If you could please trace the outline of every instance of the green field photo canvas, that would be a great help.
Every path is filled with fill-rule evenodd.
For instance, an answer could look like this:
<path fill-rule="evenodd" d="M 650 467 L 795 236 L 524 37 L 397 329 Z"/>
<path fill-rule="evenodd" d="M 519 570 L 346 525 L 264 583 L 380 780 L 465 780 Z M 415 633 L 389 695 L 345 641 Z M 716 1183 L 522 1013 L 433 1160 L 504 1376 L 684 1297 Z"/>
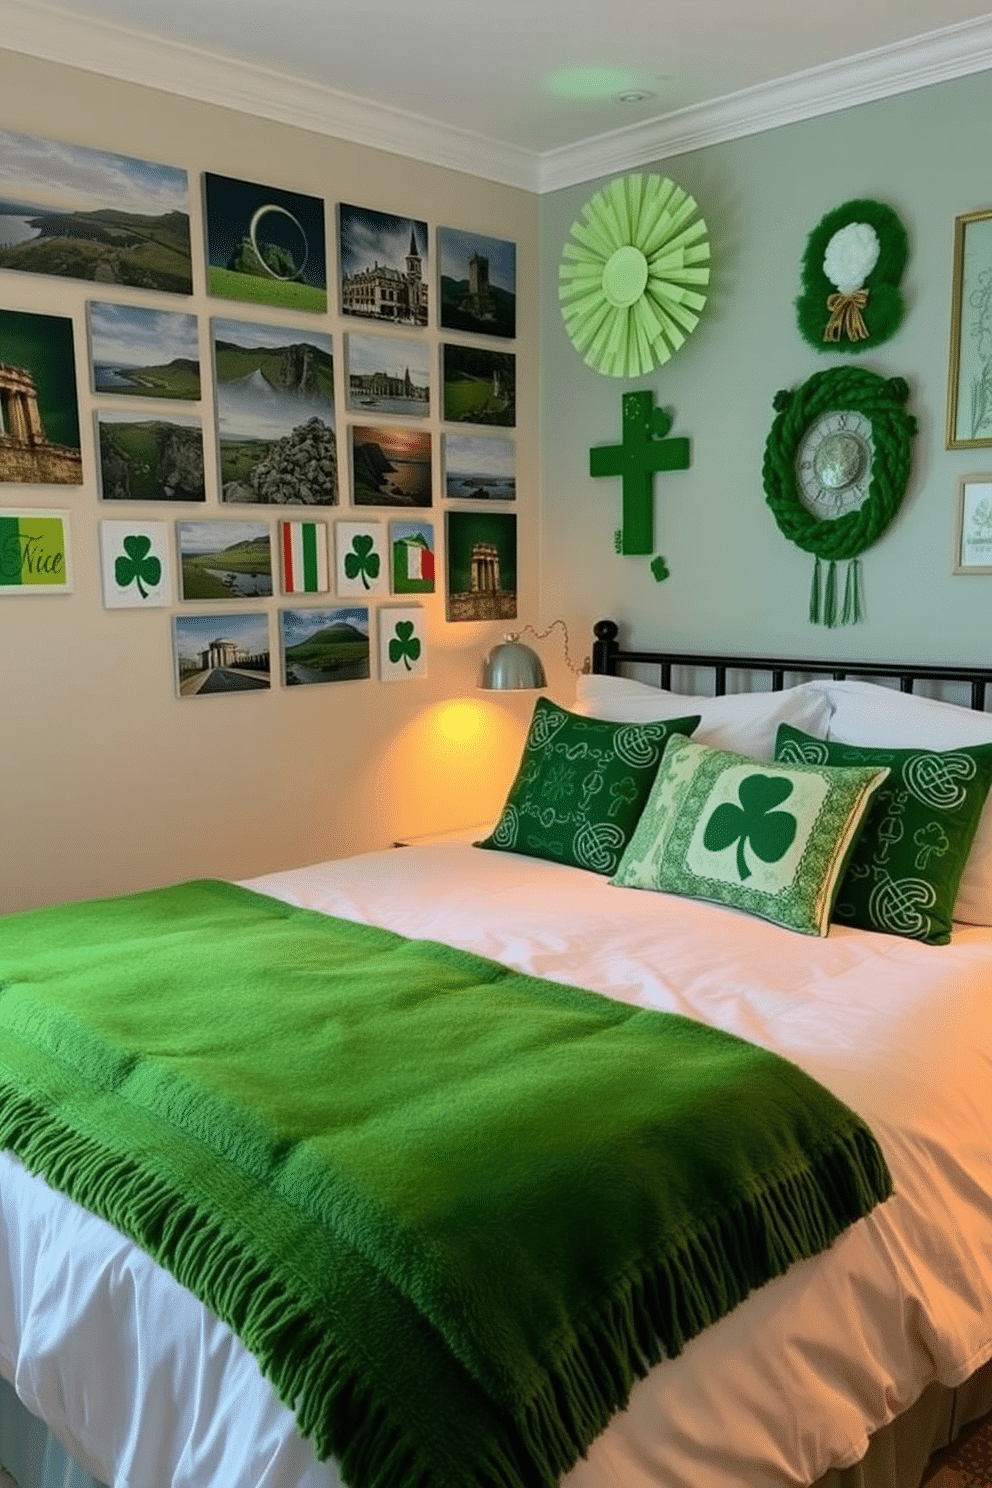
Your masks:
<path fill-rule="evenodd" d="M 448 422 L 506 426 L 515 426 L 515 354 L 507 352 L 496 352 L 481 348 L 452 343 L 443 343 L 443 419 Z"/>
<path fill-rule="evenodd" d="M 294 310 L 325 312 L 327 308 L 326 254 L 323 199 L 304 194 L 205 172 L 203 180 L 207 245 L 207 288 L 212 295 Z"/>
<path fill-rule="evenodd" d="M 366 679 L 370 677 L 369 611 L 367 607 L 342 607 L 331 609 L 284 609 L 279 611 L 284 683 L 288 687 Z"/>

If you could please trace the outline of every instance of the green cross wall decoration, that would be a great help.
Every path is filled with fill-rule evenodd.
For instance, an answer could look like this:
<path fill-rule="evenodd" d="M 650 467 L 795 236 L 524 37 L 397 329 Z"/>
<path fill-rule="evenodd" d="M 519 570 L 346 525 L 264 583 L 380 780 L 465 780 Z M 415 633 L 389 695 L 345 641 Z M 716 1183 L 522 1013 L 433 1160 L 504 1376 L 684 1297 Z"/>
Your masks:
<path fill-rule="evenodd" d="M 626 555 L 650 554 L 654 546 L 652 485 L 654 472 L 687 469 L 690 463 L 690 441 L 686 438 L 666 438 L 673 420 L 666 410 L 653 407 L 654 396 L 651 390 L 622 394 L 622 443 L 590 448 L 590 475 L 594 477 L 620 476 L 622 480 L 622 520 L 620 552 Z"/>

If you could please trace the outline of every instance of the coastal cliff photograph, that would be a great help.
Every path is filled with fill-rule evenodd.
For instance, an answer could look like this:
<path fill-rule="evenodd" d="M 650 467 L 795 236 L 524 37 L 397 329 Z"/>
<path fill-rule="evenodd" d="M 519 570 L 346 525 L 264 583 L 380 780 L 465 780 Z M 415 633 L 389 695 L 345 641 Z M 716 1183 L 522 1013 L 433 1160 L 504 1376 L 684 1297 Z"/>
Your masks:
<path fill-rule="evenodd" d="M 170 414 L 168 418 L 143 417 L 101 409 L 97 416 L 97 442 L 100 466 L 101 496 L 104 501 L 148 501 L 205 502 L 203 442 L 200 421 L 196 417 Z"/>
<path fill-rule="evenodd" d="M 431 437 L 429 432 L 402 427 L 351 425 L 353 501 L 355 505 L 414 507 L 429 507 L 432 501 Z"/>
<path fill-rule="evenodd" d="M 89 301 L 87 307 L 92 388 L 95 393 L 195 401 L 200 400 L 201 390 L 197 322 L 195 315 L 132 306 Z"/>
<path fill-rule="evenodd" d="M 0 268 L 190 295 L 192 291 L 187 173 L 178 168 L 0 129 Z"/>

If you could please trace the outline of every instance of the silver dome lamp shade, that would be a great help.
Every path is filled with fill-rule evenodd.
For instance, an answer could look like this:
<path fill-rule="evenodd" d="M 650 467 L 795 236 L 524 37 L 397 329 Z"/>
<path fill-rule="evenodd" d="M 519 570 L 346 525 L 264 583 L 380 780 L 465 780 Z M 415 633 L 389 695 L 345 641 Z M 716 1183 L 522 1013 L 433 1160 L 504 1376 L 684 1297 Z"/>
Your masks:
<path fill-rule="evenodd" d="M 542 660 L 535 651 L 512 636 L 508 636 L 493 648 L 483 660 L 479 688 L 486 690 L 522 690 L 543 688 L 548 684 Z"/>

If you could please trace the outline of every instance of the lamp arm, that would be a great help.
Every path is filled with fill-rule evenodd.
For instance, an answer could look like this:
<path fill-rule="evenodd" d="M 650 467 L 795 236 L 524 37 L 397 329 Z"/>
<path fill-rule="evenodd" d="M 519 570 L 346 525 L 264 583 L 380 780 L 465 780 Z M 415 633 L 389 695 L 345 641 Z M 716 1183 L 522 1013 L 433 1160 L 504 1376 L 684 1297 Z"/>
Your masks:
<path fill-rule="evenodd" d="M 576 666 L 571 656 L 569 646 L 569 636 L 566 624 L 561 618 L 554 620 L 546 630 L 539 632 L 530 624 L 524 626 L 521 631 L 509 633 L 503 638 L 507 641 L 514 642 L 520 641 L 521 637 L 529 633 L 538 641 L 545 639 L 559 626 L 563 632 L 563 645 L 565 662 L 574 675 L 587 674 L 590 670 L 590 658 L 586 657 L 582 666 Z"/>

